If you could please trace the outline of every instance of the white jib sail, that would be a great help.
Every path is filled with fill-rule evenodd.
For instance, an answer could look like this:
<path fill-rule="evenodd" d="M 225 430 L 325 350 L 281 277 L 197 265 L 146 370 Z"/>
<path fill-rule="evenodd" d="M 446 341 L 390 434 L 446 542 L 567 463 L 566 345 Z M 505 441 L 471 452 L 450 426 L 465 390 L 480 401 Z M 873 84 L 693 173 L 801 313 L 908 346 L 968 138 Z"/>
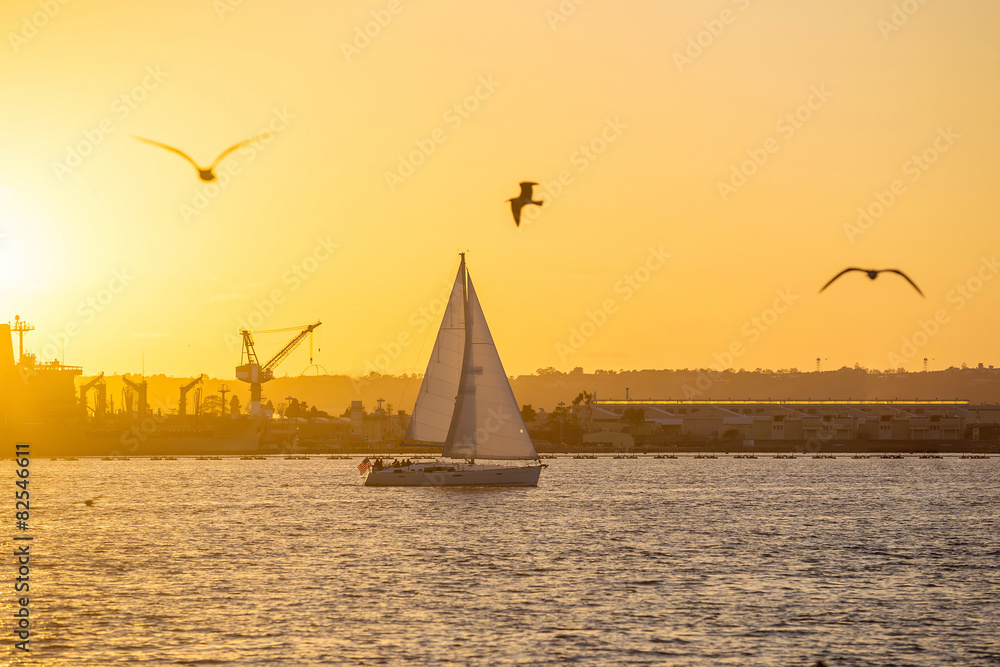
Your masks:
<path fill-rule="evenodd" d="M 527 431 L 486 321 L 470 277 L 468 281 L 468 325 L 467 358 L 451 427 L 443 456 L 455 458 L 513 459 L 537 459 L 537 455 Z"/>
<path fill-rule="evenodd" d="M 444 443 L 453 414 L 460 380 L 466 333 L 464 296 L 465 264 L 463 257 L 442 321 L 415 404 L 404 440 L 409 441 Z"/>

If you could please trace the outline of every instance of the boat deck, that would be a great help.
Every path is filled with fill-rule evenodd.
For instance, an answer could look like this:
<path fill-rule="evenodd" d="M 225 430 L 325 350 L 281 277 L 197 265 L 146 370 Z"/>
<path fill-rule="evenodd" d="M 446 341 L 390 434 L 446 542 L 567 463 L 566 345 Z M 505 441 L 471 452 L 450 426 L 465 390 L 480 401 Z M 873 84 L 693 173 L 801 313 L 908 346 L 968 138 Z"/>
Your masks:
<path fill-rule="evenodd" d="M 407 466 L 388 467 L 380 470 L 368 469 L 363 483 L 367 486 L 537 486 L 542 465 L 519 466 L 439 462 L 413 463 Z"/>

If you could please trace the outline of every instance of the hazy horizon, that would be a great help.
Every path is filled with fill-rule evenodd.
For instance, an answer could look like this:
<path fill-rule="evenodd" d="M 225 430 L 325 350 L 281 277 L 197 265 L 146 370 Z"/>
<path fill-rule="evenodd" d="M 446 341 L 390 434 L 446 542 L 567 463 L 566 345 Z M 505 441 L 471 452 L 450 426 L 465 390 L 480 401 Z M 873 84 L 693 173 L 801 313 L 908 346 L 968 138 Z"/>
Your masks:
<path fill-rule="evenodd" d="M 538 368 L 703 368 L 730 359 L 735 368 L 840 367 L 931 368 L 994 362 L 993 327 L 1000 296 L 995 156 L 1000 145 L 996 3 L 977 0 L 950 4 L 849 1 L 819 8 L 791 2 L 565 3 L 524 1 L 476 8 L 369 1 L 334 7 L 305 0 L 276 6 L 191 0 L 151 8 L 113 0 L 66 4 L 16 0 L 0 9 L 6 42 L 0 62 L 8 98 L 0 131 L 0 322 L 18 315 L 38 328 L 24 339 L 29 351 L 84 367 L 86 373 L 122 371 L 230 377 L 241 358 L 237 328 L 279 329 L 320 321 L 313 360 L 332 374 L 423 373 L 440 315 L 434 303 L 451 282 L 463 250 L 508 374 L 521 376 Z M 133 134 L 176 146 L 206 166 L 228 146 L 263 133 L 263 138 L 228 155 L 208 184 L 180 156 L 133 139 Z M 517 228 L 507 202 L 522 180 L 534 180 L 542 207 L 528 206 Z M 899 276 L 846 274 L 819 295 L 829 278 L 850 267 L 903 269 L 921 289 L 924 299 Z M 271 358 L 292 333 L 259 336 L 260 360 Z M 309 362 L 305 343 L 276 372 L 300 373 Z"/>

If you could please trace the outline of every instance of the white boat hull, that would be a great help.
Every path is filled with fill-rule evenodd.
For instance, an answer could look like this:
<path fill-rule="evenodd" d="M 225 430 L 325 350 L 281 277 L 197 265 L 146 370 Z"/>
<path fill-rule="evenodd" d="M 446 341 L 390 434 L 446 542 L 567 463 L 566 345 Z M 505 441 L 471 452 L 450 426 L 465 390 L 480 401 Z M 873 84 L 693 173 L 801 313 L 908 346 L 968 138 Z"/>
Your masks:
<path fill-rule="evenodd" d="M 529 487 L 537 486 L 543 465 L 517 466 L 439 462 L 432 463 L 419 463 L 404 467 L 388 468 L 380 470 L 369 469 L 365 476 L 364 485 L 369 486 L 486 486 Z"/>

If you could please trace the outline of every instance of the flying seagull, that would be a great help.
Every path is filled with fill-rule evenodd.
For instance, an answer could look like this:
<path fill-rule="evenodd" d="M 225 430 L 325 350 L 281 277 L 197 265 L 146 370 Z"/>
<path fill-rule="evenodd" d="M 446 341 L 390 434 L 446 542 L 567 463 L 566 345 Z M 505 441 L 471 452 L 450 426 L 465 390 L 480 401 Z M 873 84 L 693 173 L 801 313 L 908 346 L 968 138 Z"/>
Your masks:
<path fill-rule="evenodd" d="M 196 163 L 191 157 L 179 149 L 156 141 L 135 135 L 132 136 L 137 139 L 146 143 L 163 148 L 179 155 L 192 164 L 198 172 L 201 180 L 210 182 L 216 179 L 216 175 L 213 171 L 225 157 L 234 151 L 260 138 L 259 135 L 235 144 L 222 152 L 208 168 L 203 168 Z"/>
<path fill-rule="evenodd" d="M 905 273 L 897 269 L 885 269 L 879 270 L 850 267 L 840 272 L 824 285 L 820 290 L 820 293 L 841 276 L 848 272 L 857 271 L 865 273 L 869 278 L 873 280 L 882 272 L 888 272 L 895 273 L 901 276 L 914 287 L 921 296 L 925 296 L 919 288 Z"/>
<path fill-rule="evenodd" d="M 77 501 L 66 506 L 66 509 L 74 505 L 79 504 L 83 504 L 89 507 L 93 506 L 94 502 L 98 499 L 103 497 L 103 494 L 97 496 L 93 498 L 82 501 Z"/>
<path fill-rule="evenodd" d="M 527 205 L 532 204 L 541 206 L 545 202 L 541 201 L 535 201 L 532 199 L 533 193 L 533 186 L 538 184 L 535 182 L 520 182 L 521 191 L 518 197 L 506 200 L 511 203 L 511 209 L 515 223 L 518 228 L 520 223 L 521 209 Z"/>

